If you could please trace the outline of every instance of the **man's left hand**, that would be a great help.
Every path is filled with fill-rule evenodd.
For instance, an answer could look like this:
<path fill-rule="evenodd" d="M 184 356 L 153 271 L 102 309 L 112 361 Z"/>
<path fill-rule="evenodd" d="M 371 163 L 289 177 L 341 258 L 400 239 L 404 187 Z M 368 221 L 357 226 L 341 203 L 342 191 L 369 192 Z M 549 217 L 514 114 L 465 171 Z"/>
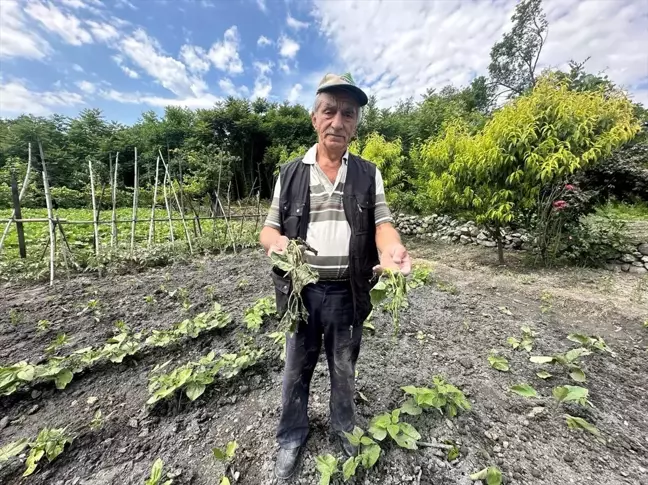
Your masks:
<path fill-rule="evenodd" d="M 380 254 L 380 265 L 373 267 L 374 272 L 380 274 L 384 269 L 388 269 L 400 271 L 403 275 L 407 276 L 411 271 L 411 259 L 405 247 L 401 244 L 394 244 L 385 251 Z"/>

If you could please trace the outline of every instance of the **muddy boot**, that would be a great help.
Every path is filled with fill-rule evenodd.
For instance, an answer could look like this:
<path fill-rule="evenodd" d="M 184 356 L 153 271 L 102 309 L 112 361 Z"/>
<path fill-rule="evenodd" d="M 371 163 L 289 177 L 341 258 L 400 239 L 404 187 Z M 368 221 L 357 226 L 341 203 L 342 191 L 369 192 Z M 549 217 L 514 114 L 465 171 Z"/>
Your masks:
<path fill-rule="evenodd" d="M 290 449 L 280 448 L 276 461 L 274 472 L 276 478 L 283 480 L 289 479 L 295 472 L 297 466 L 299 454 L 301 447 L 300 447 Z"/>
<path fill-rule="evenodd" d="M 348 457 L 357 456 L 358 454 L 358 447 L 351 444 L 348 440 L 344 435 L 339 435 L 338 433 L 337 437 L 341 448 L 344 454 Z"/>

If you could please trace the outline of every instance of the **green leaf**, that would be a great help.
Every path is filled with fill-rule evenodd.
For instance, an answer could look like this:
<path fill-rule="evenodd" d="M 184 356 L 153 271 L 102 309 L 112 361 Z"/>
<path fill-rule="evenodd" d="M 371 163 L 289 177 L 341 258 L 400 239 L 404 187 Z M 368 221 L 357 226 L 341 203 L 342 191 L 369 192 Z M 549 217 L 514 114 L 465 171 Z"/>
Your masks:
<path fill-rule="evenodd" d="M 413 439 L 405 435 L 397 435 L 394 439 L 395 442 L 401 447 L 407 449 L 414 450 L 418 449 L 416 444 L 416 440 Z"/>
<path fill-rule="evenodd" d="M 517 349 L 520 345 L 520 340 L 514 337 L 509 337 L 507 338 L 507 342 L 513 349 Z"/>
<path fill-rule="evenodd" d="M 550 363 L 554 361 L 554 357 L 550 356 L 532 356 L 529 358 L 530 362 L 539 364 Z"/>
<path fill-rule="evenodd" d="M 379 428 L 372 426 L 368 430 L 374 439 L 381 441 L 387 436 L 387 432 L 386 429 L 380 428 Z"/>
<path fill-rule="evenodd" d="M 227 443 L 226 450 L 225 452 L 228 459 L 232 459 L 235 453 L 235 452 L 238 447 L 238 445 L 236 441 L 231 441 Z"/>
<path fill-rule="evenodd" d="M 521 396 L 526 397 L 538 397 L 537 392 L 534 388 L 529 385 L 525 384 L 519 384 L 511 387 L 510 390 L 515 393 Z"/>
<path fill-rule="evenodd" d="M 154 463 L 152 467 L 150 476 L 146 483 L 148 485 L 157 485 L 162 478 L 163 461 L 159 458 L 157 458 Z"/>
<path fill-rule="evenodd" d="M 387 296 L 387 285 L 383 280 L 379 280 L 370 291 L 370 295 L 372 306 L 377 307 Z"/>
<path fill-rule="evenodd" d="M 212 450 L 214 458 L 215 458 L 220 461 L 225 461 L 227 460 L 227 456 L 225 451 L 219 448 L 216 447 L 212 449 Z"/>
<path fill-rule="evenodd" d="M 330 454 L 322 456 L 321 455 L 316 457 L 316 466 L 321 475 L 320 481 L 320 485 L 328 485 L 332 476 L 338 471 L 338 459 Z"/>
<path fill-rule="evenodd" d="M 501 472 L 497 467 L 491 466 L 492 467 L 485 468 L 477 472 L 470 475 L 470 479 L 475 481 L 478 480 L 485 480 L 487 485 L 501 485 L 502 481 L 502 477 Z"/>
<path fill-rule="evenodd" d="M 488 358 L 491 367 L 499 371 L 506 372 L 510 370 L 508 362 L 506 358 L 494 355 L 490 355 Z"/>
<path fill-rule="evenodd" d="M 40 460 L 44 454 L 44 450 L 42 449 L 33 448 L 27 458 L 26 463 L 27 467 L 24 473 L 23 472 L 23 477 L 31 475 L 35 470 Z"/>
<path fill-rule="evenodd" d="M 538 377 L 542 379 L 547 379 L 551 377 L 553 375 L 546 371 L 540 371 L 536 373 L 537 377 Z"/>
<path fill-rule="evenodd" d="M 400 408 L 403 413 L 408 414 L 414 416 L 422 414 L 423 409 L 415 402 L 413 398 L 409 398 Z"/>
<path fill-rule="evenodd" d="M 0 448 L 0 462 L 6 462 L 11 458 L 18 455 L 27 447 L 29 440 L 25 438 L 16 441 L 8 444 Z"/>
<path fill-rule="evenodd" d="M 568 414 L 565 414 L 567 424 L 570 429 L 583 429 L 594 435 L 599 438 L 603 438 L 601 434 L 597 427 L 591 424 L 583 418 L 572 416 Z"/>
<path fill-rule="evenodd" d="M 373 440 L 367 436 L 362 436 L 361 440 L 360 438 L 360 443 L 365 446 L 369 446 L 374 445 L 376 444 L 374 440 Z"/>
<path fill-rule="evenodd" d="M 585 335 L 572 333 L 568 335 L 567 339 L 585 346 L 590 345 L 592 344 L 590 337 L 589 337 Z"/>
<path fill-rule="evenodd" d="M 460 449 L 456 445 L 449 449 L 446 456 L 447 460 L 448 461 L 452 461 L 458 458 L 460 454 Z"/>
<path fill-rule="evenodd" d="M 355 475 L 356 471 L 359 461 L 356 457 L 349 457 L 345 462 L 342 469 L 344 481 L 348 481 L 350 477 Z"/>
<path fill-rule="evenodd" d="M 73 373 L 68 369 L 64 369 L 57 374 L 55 380 L 55 385 L 58 390 L 63 389 L 72 381 L 73 377 Z"/>
<path fill-rule="evenodd" d="M 373 467 L 378 460 L 382 452 L 382 450 L 379 445 L 373 443 L 373 445 L 366 447 L 363 451 L 361 456 L 362 464 L 365 469 L 369 469 Z"/>
<path fill-rule="evenodd" d="M 227 476 L 223 476 L 221 480 L 220 485 L 231 485 L 231 483 Z"/>
<path fill-rule="evenodd" d="M 387 431 L 391 437 L 395 440 L 397 437 L 400 431 L 400 426 L 395 424 L 391 424 L 387 426 Z"/>
<path fill-rule="evenodd" d="M 552 392 L 555 399 L 561 402 L 577 401 L 578 402 L 585 402 L 588 396 L 589 391 L 585 388 L 577 386 L 565 385 L 567 386 L 559 386 L 554 388 Z"/>
<path fill-rule="evenodd" d="M 185 393 L 190 400 L 194 401 L 204 393 L 206 386 L 202 384 L 199 384 L 194 382 L 187 385 Z"/>
<path fill-rule="evenodd" d="M 579 358 L 583 356 L 591 355 L 592 352 L 587 349 L 580 347 L 582 348 L 573 349 L 565 353 L 565 358 L 569 363 L 573 362 Z"/>
<path fill-rule="evenodd" d="M 569 375 L 575 381 L 581 383 L 586 381 L 586 377 L 584 372 L 579 368 L 575 368 L 573 369 L 572 369 Z"/>
<path fill-rule="evenodd" d="M 407 436 L 408 436 L 417 441 L 421 439 L 421 435 L 418 432 L 411 424 L 403 422 L 399 423 L 399 424 L 401 432 Z"/>
<path fill-rule="evenodd" d="M 344 432 L 344 434 L 349 442 L 351 444 L 354 446 L 359 446 L 360 444 L 360 439 L 356 436 L 353 434 L 346 432 Z"/>

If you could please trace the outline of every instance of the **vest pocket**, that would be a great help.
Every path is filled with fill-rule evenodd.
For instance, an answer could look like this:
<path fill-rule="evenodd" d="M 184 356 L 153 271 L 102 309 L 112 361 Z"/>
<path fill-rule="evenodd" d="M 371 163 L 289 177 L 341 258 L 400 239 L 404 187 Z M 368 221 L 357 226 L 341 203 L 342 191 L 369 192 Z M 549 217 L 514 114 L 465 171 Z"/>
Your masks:
<path fill-rule="evenodd" d="M 287 309 L 289 297 L 292 287 L 292 282 L 290 278 L 283 275 L 284 272 L 276 268 L 272 268 L 271 275 L 275 288 L 276 305 L 278 316 L 281 318 Z"/>
<path fill-rule="evenodd" d="M 356 230 L 356 234 L 363 234 L 369 232 L 375 223 L 374 218 L 375 201 L 374 198 L 367 195 L 355 195 L 355 206 L 353 209 L 353 213 L 356 218 L 356 222 L 355 226 Z"/>
<path fill-rule="evenodd" d="M 299 234 L 300 223 L 304 213 L 305 207 L 305 203 L 298 201 L 291 201 L 289 202 L 285 202 L 280 206 L 283 214 L 283 234 L 290 239 L 298 238 Z"/>

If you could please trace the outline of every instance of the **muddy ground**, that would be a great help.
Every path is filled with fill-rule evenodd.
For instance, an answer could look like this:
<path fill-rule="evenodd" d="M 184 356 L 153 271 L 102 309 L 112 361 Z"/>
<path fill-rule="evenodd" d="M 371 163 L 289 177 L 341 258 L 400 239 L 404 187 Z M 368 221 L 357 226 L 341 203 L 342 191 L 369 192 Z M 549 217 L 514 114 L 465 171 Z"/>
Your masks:
<path fill-rule="evenodd" d="M 405 418 L 417 428 L 425 441 L 451 440 L 460 445 L 460 459 L 449 463 L 442 452 L 429 447 L 411 452 L 384 445 L 384 454 L 374 469 L 355 478 L 352 484 L 412 484 L 433 485 L 470 484 L 469 474 L 489 465 L 499 465 L 507 483 L 537 485 L 588 484 L 648 484 L 648 330 L 641 326 L 648 317 L 648 281 L 632 275 L 573 268 L 549 270 L 531 270 L 522 255 L 509 253 L 507 266 L 496 266 L 494 253 L 486 249 L 436 245 L 418 246 L 412 241 L 413 255 L 433 269 L 434 284 L 412 290 L 399 337 L 393 338 L 389 317 L 381 314 L 375 319 L 376 335 L 365 336 L 358 366 L 357 388 L 367 400 L 357 397 L 359 425 L 364 427 L 372 416 L 396 408 L 403 402 L 402 385 L 430 385 L 433 375 L 441 375 L 465 391 L 473 408 L 452 421 L 432 412 Z M 272 294 L 268 262 L 260 252 L 251 250 L 237 256 L 211 257 L 136 274 L 104 277 L 82 276 L 60 281 L 52 288 L 45 284 L 6 284 L 0 288 L 0 363 L 4 365 L 22 360 L 36 362 L 44 357 L 44 348 L 61 331 L 73 340 L 64 352 L 105 341 L 112 334 L 114 321 L 121 319 L 137 330 L 167 327 L 187 316 L 177 299 L 159 291 L 161 284 L 168 289 L 187 288 L 192 314 L 209 308 L 211 300 L 207 286 L 213 287 L 213 298 L 234 315 L 232 326 L 170 348 L 147 350 L 121 364 L 103 364 L 78 375 L 64 391 L 45 384 L 0 399 L 0 446 L 22 437 L 34 437 L 42 426 L 80 428 L 80 436 L 51 464 L 44 462 L 33 476 L 23 479 L 24 456 L 0 465 L 0 483 L 75 485 L 143 484 L 158 456 L 176 476 L 174 484 L 218 484 L 224 467 L 213 459 L 211 449 L 235 438 L 239 445 L 232 467 L 240 484 L 273 485 L 272 470 L 276 449 L 274 434 L 279 412 L 282 364 L 273 348 L 260 363 L 229 382 L 216 384 L 194 403 L 183 400 L 146 409 L 148 373 L 156 364 L 172 359 L 176 366 L 211 351 L 235 350 L 242 325 L 243 310 L 259 297 Z M 534 375 L 543 367 L 530 363 L 527 354 L 507 347 L 506 337 L 520 335 L 519 326 L 526 324 L 538 332 L 533 355 L 545 355 L 577 347 L 565 337 L 571 332 L 602 335 L 616 355 L 597 353 L 582 359 L 593 408 L 556 404 L 551 395 L 552 387 L 571 383 L 565 370 L 544 366 L 556 376 L 545 382 Z M 319 454 L 332 453 L 341 456 L 328 431 L 328 373 L 323 355 L 311 385 L 311 433 L 294 484 L 318 484 L 314 458 Z M 563 417 L 565 412 L 585 418 L 601 430 L 605 444 L 581 430 L 568 430 Z M 498 372 L 489 366 L 487 358 L 493 348 L 509 359 L 511 372 Z M 507 388 L 521 382 L 534 386 L 542 397 L 530 400 L 511 393 Z M 86 428 L 97 408 L 108 417 L 99 432 Z M 77 316 L 90 299 L 98 299 L 102 308 L 97 323 L 90 311 Z M 46 318 L 52 325 L 46 332 L 38 332 L 35 323 Z M 146 295 L 155 295 L 155 304 L 145 303 Z M 268 323 L 261 331 L 272 331 L 276 323 Z M 532 416 L 533 407 L 543 407 L 545 411 Z"/>

